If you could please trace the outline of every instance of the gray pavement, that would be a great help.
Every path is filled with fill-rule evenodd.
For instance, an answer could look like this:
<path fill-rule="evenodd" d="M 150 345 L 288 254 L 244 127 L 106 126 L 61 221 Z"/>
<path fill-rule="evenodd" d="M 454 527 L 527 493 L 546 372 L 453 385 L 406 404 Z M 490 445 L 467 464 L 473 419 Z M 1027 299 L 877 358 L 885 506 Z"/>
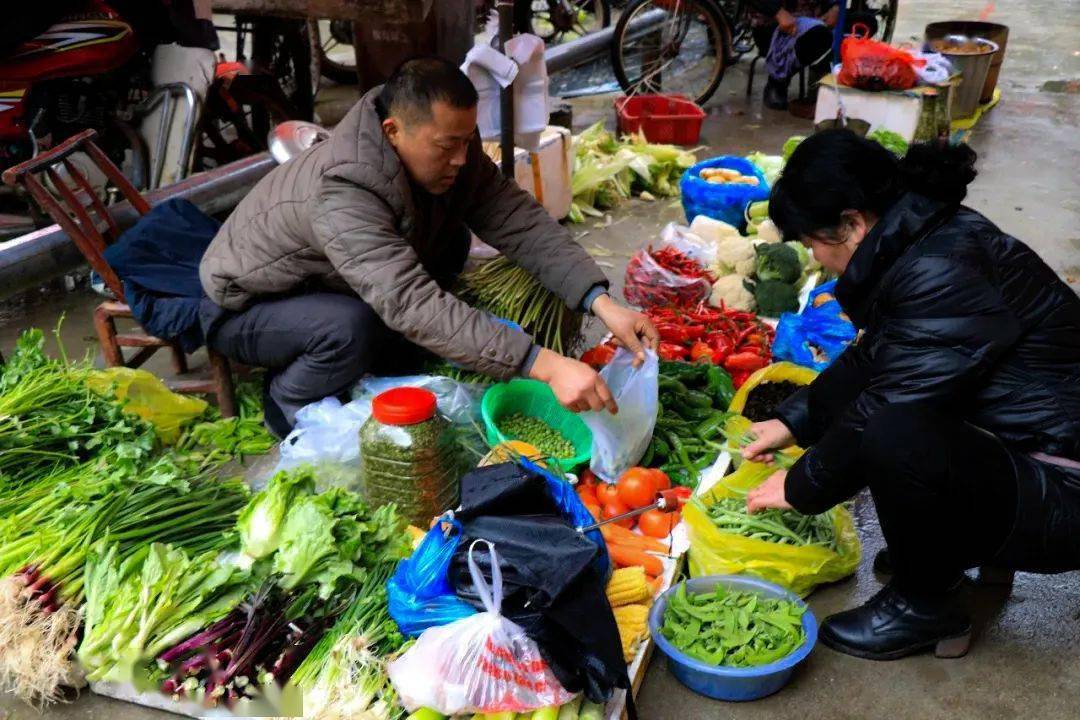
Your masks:
<path fill-rule="evenodd" d="M 961 660 L 939 660 L 927 655 L 884 664 L 859 660 L 818 647 L 787 688 L 772 697 L 749 704 L 722 704 L 690 693 L 669 674 L 661 657 L 654 658 L 639 696 L 640 717 L 646 720 L 695 720 L 699 718 L 813 719 L 834 720 L 877 718 L 979 718 L 1080 718 L 1080 573 L 1053 576 L 1019 575 L 1012 591 L 971 585 L 968 589 L 976 615 L 976 637 L 971 652 Z M 980 153 L 979 174 L 967 202 L 1036 249 L 1075 288 L 1080 289 L 1080 186 L 1076 169 L 1080 146 L 1076 130 L 1080 100 L 1074 89 L 1080 76 L 1080 47 L 1075 3 L 1065 0 L 1002 1 L 989 19 L 1009 25 L 1012 32 L 1001 80 L 1003 100 L 974 130 L 970 144 Z M 789 135 L 806 132 L 810 123 L 760 107 L 760 80 L 753 99 L 745 100 L 745 63 L 729 71 L 710 105 L 701 143 L 716 153 L 775 152 Z M 655 236 L 666 222 L 682 218 L 678 205 L 663 200 L 652 203 L 630 201 L 603 220 L 573 226 L 581 242 L 606 268 L 618 286 L 628 254 Z M 0 310 L 0 350 L 8 353 L 19 330 L 29 326 L 52 327 L 61 310 L 69 314 L 61 332 L 70 351 L 94 347 L 88 313 L 93 301 L 89 294 L 71 293 L 15 309 Z M 861 497 L 856 506 L 865 557 L 855 578 L 815 592 L 808 601 L 819 618 L 866 600 L 879 586 L 869 566 L 882 541 L 871 503 Z M 42 713 L 0 696 L 0 718 L 135 720 L 166 715 L 86 695 L 71 704 L 53 707 Z M 975 19 L 986 4 L 981 0 L 940 3 L 927 0 L 903 0 L 896 39 L 920 36 L 925 23 L 948 19 Z M 612 122 L 611 97 L 575 99 L 575 125 L 582 127 L 600 117 Z M 339 114 L 353 98 L 345 87 L 324 90 L 320 110 L 325 121 Z"/>

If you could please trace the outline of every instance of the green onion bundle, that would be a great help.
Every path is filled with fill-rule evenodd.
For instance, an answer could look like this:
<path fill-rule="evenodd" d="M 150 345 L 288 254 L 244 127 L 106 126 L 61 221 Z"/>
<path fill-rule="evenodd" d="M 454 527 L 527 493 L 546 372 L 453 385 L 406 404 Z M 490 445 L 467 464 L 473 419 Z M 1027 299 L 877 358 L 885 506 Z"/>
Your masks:
<path fill-rule="evenodd" d="M 809 546 L 820 546 L 836 551 L 838 547 L 835 529 L 831 512 L 814 515 L 804 515 L 793 510 L 770 509 L 751 514 L 747 513 L 744 499 L 724 496 L 707 506 L 698 498 L 691 499 L 709 518 L 722 531 L 768 542 L 802 547 Z"/>
<path fill-rule="evenodd" d="M 473 306 L 506 320 L 516 323 L 540 345 L 561 354 L 566 354 L 572 350 L 581 336 L 582 315 L 568 308 L 561 299 L 542 285 L 525 270 L 504 257 L 500 256 L 461 276 L 461 298 Z"/>

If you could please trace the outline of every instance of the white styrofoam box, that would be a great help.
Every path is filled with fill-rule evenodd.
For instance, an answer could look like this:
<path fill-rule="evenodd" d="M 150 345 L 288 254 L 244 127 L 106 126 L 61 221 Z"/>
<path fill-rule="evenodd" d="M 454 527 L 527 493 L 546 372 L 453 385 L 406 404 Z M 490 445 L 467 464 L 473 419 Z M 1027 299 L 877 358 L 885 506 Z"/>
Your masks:
<path fill-rule="evenodd" d="M 838 84 L 834 76 L 826 76 L 820 83 L 814 119 L 815 123 L 836 119 L 842 104 L 845 117 L 864 120 L 870 124 L 871 130 L 884 129 L 896 132 L 909 142 L 914 140 L 925 102 L 931 97 L 930 93 L 951 93 L 955 83 L 932 88 L 920 86 L 904 91 L 889 91 L 871 92 Z"/>
<path fill-rule="evenodd" d="M 571 184 L 573 164 L 572 135 L 567 128 L 548 126 L 541 134 L 538 153 L 531 153 L 521 148 L 515 148 L 515 179 L 519 185 L 537 199 L 553 218 L 562 220 L 569 212 L 572 199 Z M 485 152 L 497 162 L 500 156 L 498 143 L 484 142 Z"/>

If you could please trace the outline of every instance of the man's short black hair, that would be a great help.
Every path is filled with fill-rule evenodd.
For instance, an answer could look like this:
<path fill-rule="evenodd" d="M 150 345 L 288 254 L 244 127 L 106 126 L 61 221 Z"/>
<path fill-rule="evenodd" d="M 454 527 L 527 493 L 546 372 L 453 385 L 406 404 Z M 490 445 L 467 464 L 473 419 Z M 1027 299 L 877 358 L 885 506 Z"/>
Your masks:
<path fill-rule="evenodd" d="M 454 64 L 442 58 L 430 56 L 409 59 L 397 67 L 386 82 L 379 96 L 380 111 L 384 117 L 391 115 L 401 118 L 407 123 L 424 122 L 431 120 L 433 102 L 442 101 L 456 108 L 465 109 L 475 107 L 479 99 L 476 90 L 469 78 Z"/>

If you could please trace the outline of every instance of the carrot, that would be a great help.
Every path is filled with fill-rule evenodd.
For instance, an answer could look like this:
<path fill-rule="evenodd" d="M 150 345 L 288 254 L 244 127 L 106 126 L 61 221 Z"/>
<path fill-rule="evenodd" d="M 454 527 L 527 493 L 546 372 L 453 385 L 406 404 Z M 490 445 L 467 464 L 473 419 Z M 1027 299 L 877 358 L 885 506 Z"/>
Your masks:
<path fill-rule="evenodd" d="M 607 524 L 600 527 L 603 536 L 608 543 L 615 543 L 648 551 L 666 554 L 670 553 L 670 546 L 656 539 L 636 534 L 625 528 L 611 524 Z"/>
<path fill-rule="evenodd" d="M 663 565 L 660 559 L 637 548 L 608 542 L 608 553 L 615 564 L 619 567 L 642 566 L 648 575 L 657 576 L 663 573 Z"/>
<path fill-rule="evenodd" d="M 663 576 L 658 576 L 649 581 L 649 583 L 653 597 L 657 597 L 663 588 Z"/>

